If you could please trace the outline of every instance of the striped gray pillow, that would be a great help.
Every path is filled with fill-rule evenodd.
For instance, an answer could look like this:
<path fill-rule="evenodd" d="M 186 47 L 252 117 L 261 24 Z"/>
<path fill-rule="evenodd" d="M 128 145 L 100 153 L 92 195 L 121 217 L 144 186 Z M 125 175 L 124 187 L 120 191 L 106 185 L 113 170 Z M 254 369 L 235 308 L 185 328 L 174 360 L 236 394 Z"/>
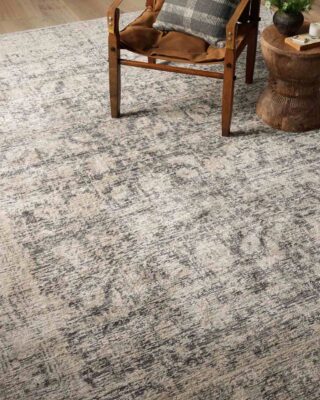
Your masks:
<path fill-rule="evenodd" d="M 225 30 L 227 22 L 231 17 L 240 0 L 165 0 L 165 1 L 155 23 L 153 24 L 153 28 L 164 31 L 178 31 L 190 34 L 202 38 L 210 44 L 217 45 L 219 41 L 225 39 Z"/>

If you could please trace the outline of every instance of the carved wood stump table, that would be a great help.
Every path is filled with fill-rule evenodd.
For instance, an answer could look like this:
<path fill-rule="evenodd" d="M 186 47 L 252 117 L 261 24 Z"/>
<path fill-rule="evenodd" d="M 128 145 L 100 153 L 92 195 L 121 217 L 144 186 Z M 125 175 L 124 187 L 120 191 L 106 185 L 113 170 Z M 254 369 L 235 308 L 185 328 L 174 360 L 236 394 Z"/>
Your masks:
<path fill-rule="evenodd" d="M 276 30 L 275 26 L 269 26 L 262 32 L 261 44 L 263 56 L 270 74 L 268 85 L 258 100 L 257 109 L 257 113 L 260 118 L 269 125 L 277 129 L 294 132 L 302 132 L 320 128 L 320 47 L 308 50 L 298 51 L 284 43 L 284 37 Z M 308 32 L 308 26 L 304 25 L 300 33 Z"/>

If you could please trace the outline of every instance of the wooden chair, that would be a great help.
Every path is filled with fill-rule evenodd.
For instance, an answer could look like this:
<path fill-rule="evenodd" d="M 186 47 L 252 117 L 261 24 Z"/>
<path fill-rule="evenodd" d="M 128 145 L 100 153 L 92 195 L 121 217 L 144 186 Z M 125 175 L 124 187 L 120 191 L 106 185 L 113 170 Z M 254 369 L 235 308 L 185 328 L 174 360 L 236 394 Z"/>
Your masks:
<path fill-rule="evenodd" d="M 152 28 L 152 24 L 155 20 L 164 0 L 146 0 L 146 9 L 142 15 L 125 29 L 119 32 L 119 20 L 120 12 L 118 7 L 123 0 L 115 0 L 108 10 L 109 50 L 109 72 L 110 92 L 111 114 L 113 118 L 118 118 L 120 114 L 121 80 L 120 66 L 123 65 L 165 71 L 223 79 L 222 110 L 222 136 L 230 136 L 230 130 L 233 104 L 236 61 L 246 46 L 247 47 L 246 70 L 246 83 L 251 84 L 253 80 L 257 41 L 260 6 L 260 0 L 241 0 L 226 27 L 226 44 L 224 49 L 214 49 L 201 39 L 192 37 L 183 33 L 172 32 L 166 33 L 161 33 Z M 155 63 L 157 59 L 169 61 L 197 64 L 223 63 L 223 72 L 206 71 L 199 69 L 188 68 L 160 63 Z M 120 49 L 126 49 L 147 56 L 147 62 L 120 59 Z M 183 51 L 181 44 L 187 44 L 189 53 Z M 175 42 L 179 43 L 176 54 L 174 46 Z"/>

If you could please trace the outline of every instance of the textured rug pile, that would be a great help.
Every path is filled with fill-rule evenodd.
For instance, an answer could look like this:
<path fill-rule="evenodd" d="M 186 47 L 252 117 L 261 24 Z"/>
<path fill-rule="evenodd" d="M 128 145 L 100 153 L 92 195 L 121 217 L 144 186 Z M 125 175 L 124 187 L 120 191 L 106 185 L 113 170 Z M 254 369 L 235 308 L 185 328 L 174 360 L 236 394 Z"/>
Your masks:
<path fill-rule="evenodd" d="M 3 35 L 0 41 L 0 400 L 156 400 L 319 400 L 320 210 L 320 131 L 301 134 L 277 132 L 262 123 L 255 114 L 255 104 L 268 76 L 259 51 L 255 83 L 249 87 L 244 84 L 244 57 L 238 66 L 233 125 L 234 137 L 220 138 L 221 81 L 123 67 L 122 119 L 112 121 L 109 114 L 105 20 L 96 20 L 26 32 Z"/>

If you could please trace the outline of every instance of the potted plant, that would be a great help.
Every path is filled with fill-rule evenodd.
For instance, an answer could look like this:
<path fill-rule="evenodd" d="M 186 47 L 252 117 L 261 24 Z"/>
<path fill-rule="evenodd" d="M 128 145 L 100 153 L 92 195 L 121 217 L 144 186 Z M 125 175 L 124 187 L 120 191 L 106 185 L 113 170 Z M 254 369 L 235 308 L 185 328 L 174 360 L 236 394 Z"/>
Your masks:
<path fill-rule="evenodd" d="M 301 27 L 304 21 L 303 11 L 309 11 L 311 7 L 311 0 L 266 0 L 265 4 L 269 9 L 273 6 L 279 9 L 274 13 L 273 20 L 274 24 L 278 30 L 282 35 L 289 36 L 295 35 Z"/>

